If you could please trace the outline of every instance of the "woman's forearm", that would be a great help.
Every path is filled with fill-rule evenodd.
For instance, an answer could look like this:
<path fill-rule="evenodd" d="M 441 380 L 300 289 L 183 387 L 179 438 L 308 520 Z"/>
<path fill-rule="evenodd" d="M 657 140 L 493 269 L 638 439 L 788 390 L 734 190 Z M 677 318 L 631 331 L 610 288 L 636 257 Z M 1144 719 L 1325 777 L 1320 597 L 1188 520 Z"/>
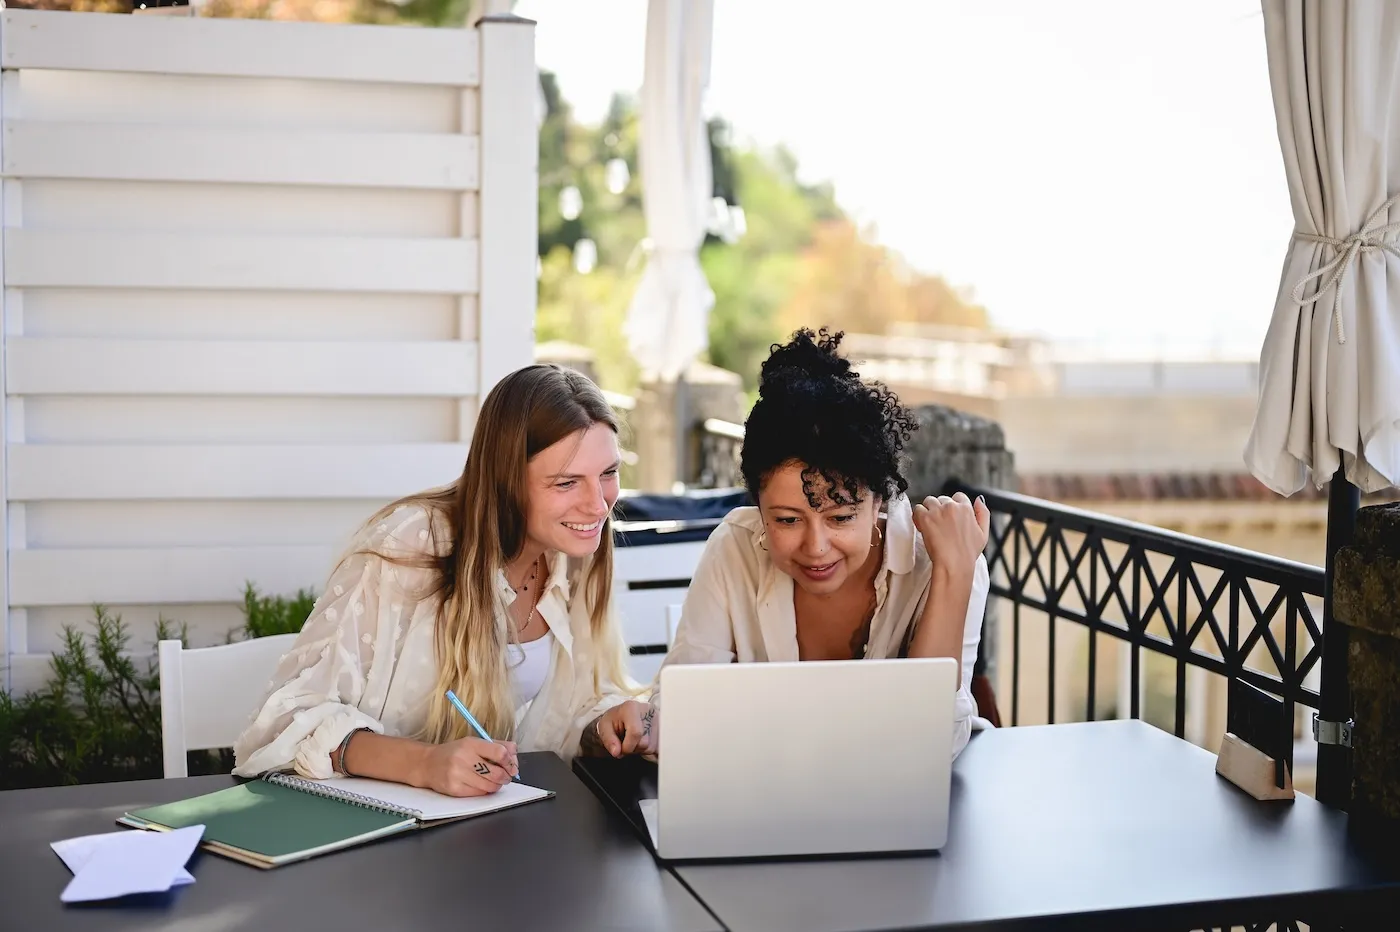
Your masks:
<path fill-rule="evenodd" d="M 426 786 L 424 775 L 424 764 L 430 745 L 411 739 L 387 736 L 368 731 L 360 731 L 353 735 L 345 751 L 344 759 L 345 769 L 351 775 L 383 780 L 415 786 Z M 331 762 L 333 771 L 339 762 L 334 751 Z"/>
<path fill-rule="evenodd" d="M 948 657 L 956 660 L 959 666 L 957 683 L 962 684 L 962 657 L 965 623 L 974 580 L 974 572 L 954 572 L 934 567 L 930 592 L 911 639 L 908 657 Z"/>

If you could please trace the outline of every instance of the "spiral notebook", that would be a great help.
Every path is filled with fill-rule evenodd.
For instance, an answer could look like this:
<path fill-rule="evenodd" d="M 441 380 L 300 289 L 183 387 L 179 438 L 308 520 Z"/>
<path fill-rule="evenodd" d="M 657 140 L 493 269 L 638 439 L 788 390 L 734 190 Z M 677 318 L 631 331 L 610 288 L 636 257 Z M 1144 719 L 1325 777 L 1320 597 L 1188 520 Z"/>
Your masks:
<path fill-rule="evenodd" d="M 201 848 L 261 868 L 270 868 L 358 845 L 409 830 L 491 813 L 552 797 L 553 792 L 517 783 L 507 784 L 492 796 L 457 798 L 410 786 L 362 778 L 348 778 L 320 781 L 279 773 L 190 799 L 128 812 L 116 821 L 135 828 L 166 831 L 197 824 L 206 825 Z"/>

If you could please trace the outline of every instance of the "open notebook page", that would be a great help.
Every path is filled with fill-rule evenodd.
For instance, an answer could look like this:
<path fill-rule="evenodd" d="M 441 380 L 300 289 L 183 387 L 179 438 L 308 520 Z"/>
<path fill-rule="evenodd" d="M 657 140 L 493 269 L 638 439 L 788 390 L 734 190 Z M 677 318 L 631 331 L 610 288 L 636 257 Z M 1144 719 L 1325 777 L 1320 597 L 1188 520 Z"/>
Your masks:
<path fill-rule="evenodd" d="M 514 782 L 504 786 L 497 792 L 488 796 L 456 798 L 440 794 L 432 790 L 366 778 L 346 777 L 313 782 L 325 784 L 329 789 L 361 795 L 397 807 L 415 810 L 421 813 L 421 821 L 427 822 L 442 819 L 478 815 L 548 797 L 549 791 Z"/>

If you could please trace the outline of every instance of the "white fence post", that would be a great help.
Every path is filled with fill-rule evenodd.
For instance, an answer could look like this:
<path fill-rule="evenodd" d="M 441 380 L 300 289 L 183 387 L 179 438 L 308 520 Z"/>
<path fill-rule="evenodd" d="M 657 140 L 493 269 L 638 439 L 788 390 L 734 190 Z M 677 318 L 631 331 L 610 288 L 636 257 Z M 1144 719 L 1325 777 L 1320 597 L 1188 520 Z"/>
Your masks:
<path fill-rule="evenodd" d="M 510 14 L 487 16 L 480 21 L 481 52 L 480 136 L 481 144 L 479 343 L 481 350 L 479 381 L 481 399 L 506 374 L 533 361 L 534 318 L 537 301 L 538 185 L 538 130 L 535 118 L 538 79 L 534 54 L 534 22 Z"/>
<path fill-rule="evenodd" d="M 8 428 L 5 354 L 7 333 L 9 325 L 9 310 L 4 287 L 4 261 L 6 197 L 3 182 L 0 182 L 0 545 L 4 546 L 3 557 L 0 561 L 0 690 L 8 691 L 10 687 L 10 654 L 13 648 L 10 632 L 11 621 L 9 610 L 9 534 L 8 495 L 4 487 L 8 485 Z M 0 17 L 0 61 L 3 61 L 7 27 Z M 0 93 L 0 127 L 6 115 L 4 95 Z M 4 134 L 0 131 L 0 166 L 4 156 Z"/>

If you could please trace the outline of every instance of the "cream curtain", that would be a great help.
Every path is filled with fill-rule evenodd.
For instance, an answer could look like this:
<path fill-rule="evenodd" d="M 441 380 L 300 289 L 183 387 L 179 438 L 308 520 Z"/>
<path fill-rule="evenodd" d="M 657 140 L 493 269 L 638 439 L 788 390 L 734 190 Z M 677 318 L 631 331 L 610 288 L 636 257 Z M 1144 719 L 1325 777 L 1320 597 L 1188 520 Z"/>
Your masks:
<path fill-rule="evenodd" d="M 1268 65 L 1280 140 L 1295 220 L 1275 309 L 1261 355 L 1259 405 L 1244 457 L 1250 472 L 1284 496 L 1300 490 L 1309 479 L 1320 488 L 1342 466 L 1348 480 L 1365 492 L 1400 485 L 1400 196 L 1400 3 L 1374 0 L 1263 0 Z"/>

